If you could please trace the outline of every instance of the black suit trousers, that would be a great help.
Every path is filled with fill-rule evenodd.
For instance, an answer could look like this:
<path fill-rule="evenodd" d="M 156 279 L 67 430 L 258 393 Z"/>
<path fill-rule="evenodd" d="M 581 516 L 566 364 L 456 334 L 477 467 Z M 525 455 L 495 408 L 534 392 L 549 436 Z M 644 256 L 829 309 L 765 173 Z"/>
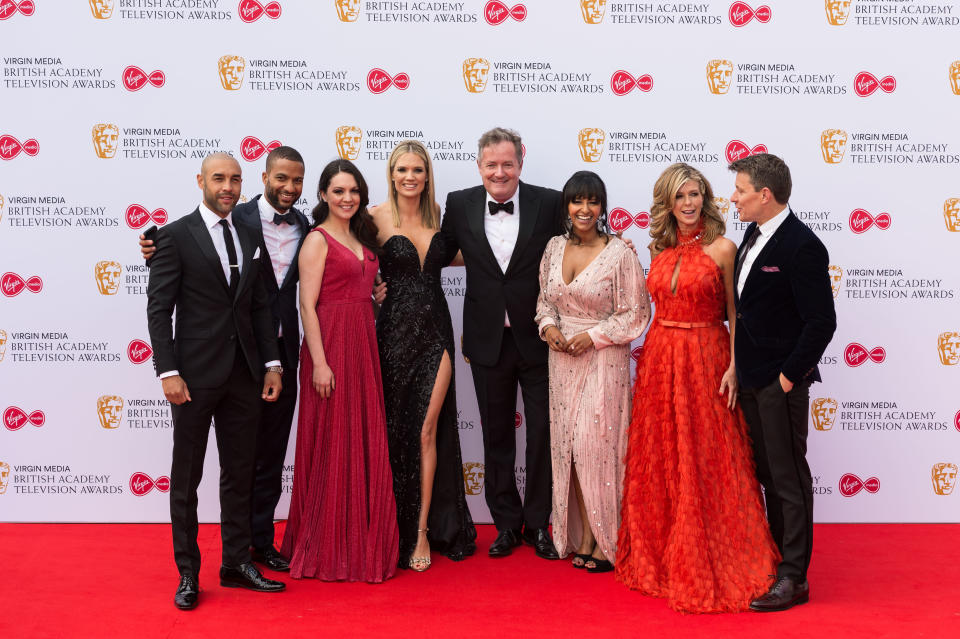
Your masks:
<path fill-rule="evenodd" d="M 274 524 L 275 510 L 281 496 L 283 467 L 298 395 L 298 379 L 297 362 L 284 361 L 281 393 L 275 402 L 261 401 L 261 412 L 257 435 L 255 468 L 251 496 L 251 527 L 252 545 L 259 550 L 274 545 Z M 285 350 L 281 347 L 282 358 L 287 359 Z"/>
<path fill-rule="evenodd" d="M 519 530 L 522 524 L 534 529 L 547 526 L 552 505 L 552 480 L 549 435 L 548 370 L 547 363 L 531 364 L 523 359 L 510 328 L 505 328 L 498 360 L 493 366 L 470 363 L 479 407 L 483 437 L 485 474 L 484 484 L 486 502 L 498 530 Z M 515 421 L 517 388 L 518 382 L 522 393 L 526 423 L 525 494 L 522 502 L 516 484 L 515 470 L 516 454 L 516 430 Z"/>
<path fill-rule="evenodd" d="M 201 556 L 198 544 L 197 489 L 201 481 L 211 419 L 214 423 L 220 466 L 220 489 L 222 564 L 233 567 L 250 560 L 250 491 L 254 467 L 257 427 L 261 409 L 262 384 L 254 380 L 244 358 L 238 352 L 227 382 L 217 389 L 189 389 L 191 401 L 171 408 L 174 430 L 173 458 L 171 472 L 170 507 L 175 561 L 179 571 L 199 573 Z"/>
<path fill-rule="evenodd" d="M 809 382 L 797 383 L 789 393 L 784 393 L 778 378 L 762 388 L 741 388 L 739 395 L 742 409 L 750 430 L 758 478 L 764 489 L 768 520 L 773 538 L 783 557 L 777 569 L 777 576 L 805 580 L 812 553 L 813 533 L 813 501 L 811 472 L 806 459 L 808 427 Z"/>

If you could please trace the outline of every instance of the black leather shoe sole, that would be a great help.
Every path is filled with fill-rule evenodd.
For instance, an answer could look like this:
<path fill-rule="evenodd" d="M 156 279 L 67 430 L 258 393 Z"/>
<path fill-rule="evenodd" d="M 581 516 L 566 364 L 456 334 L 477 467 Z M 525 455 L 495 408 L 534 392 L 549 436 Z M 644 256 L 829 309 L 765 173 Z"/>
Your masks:
<path fill-rule="evenodd" d="M 193 598 L 192 601 L 188 600 L 183 601 L 176 597 L 174 602 L 176 607 L 181 610 L 191 610 L 197 607 L 198 601 L 196 597 Z"/>
<path fill-rule="evenodd" d="M 280 592 L 285 590 L 285 584 L 283 584 L 279 587 L 262 587 L 246 581 L 237 581 L 220 579 L 220 584 L 222 587 L 235 588 L 242 588 L 257 592 Z"/>

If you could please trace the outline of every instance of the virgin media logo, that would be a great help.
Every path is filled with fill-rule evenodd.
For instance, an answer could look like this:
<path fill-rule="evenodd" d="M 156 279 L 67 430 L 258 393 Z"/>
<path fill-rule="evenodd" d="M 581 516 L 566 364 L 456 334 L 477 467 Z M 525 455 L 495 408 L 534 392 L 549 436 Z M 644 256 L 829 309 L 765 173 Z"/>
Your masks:
<path fill-rule="evenodd" d="M 123 72 L 122 81 L 125 88 L 129 91 L 133 92 L 141 89 L 148 84 L 158 88 L 162 87 L 165 83 L 165 74 L 160 70 L 155 70 L 149 73 L 149 74 L 137 66 L 132 65 L 125 68 Z"/>
<path fill-rule="evenodd" d="M 885 362 L 886 353 L 884 348 L 877 346 L 870 350 L 858 343 L 854 342 L 847 345 L 844 351 L 844 360 L 847 365 L 851 367 L 856 367 L 862 365 L 868 360 L 878 364 Z"/>
<path fill-rule="evenodd" d="M 40 427 L 44 425 L 45 421 L 45 416 L 42 410 L 35 410 L 29 413 L 18 407 L 14 406 L 10 406 L 5 409 L 2 419 L 5 428 L 11 431 L 17 431 L 28 423 L 36 427 Z"/>
<path fill-rule="evenodd" d="M 264 15 L 271 19 L 278 19 L 282 12 L 282 8 L 279 2 L 273 1 L 263 4 L 255 0 L 241 0 L 238 6 L 238 15 L 243 22 L 248 23 L 254 22 Z"/>
<path fill-rule="evenodd" d="M 643 345 L 638 345 L 631 350 L 631 356 L 634 362 L 638 362 L 642 355 L 643 349 Z"/>
<path fill-rule="evenodd" d="M 523 419 L 521 414 L 519 411 L 515 411 L 515 428 L 519 428 L 523 423 Z"/>
<path fill-rule="evenodd" d="M 152 347 L 145 341 L 138 339 L 134 339 L 128 344 L 127 351 L 128 359 L 133 363 L 138 365 L 144 363 L 152 356 L 153 352 Z"/>
<path fill-rule="evenodd" d="M 751 147 L 746 143 L 738 139 L 734 139 L 728 143 L 725 149 L 725 156 L 728 163 L 731 163 L 737 160 L 754 155 L 769 152 L 765 144 L 759 144 Z"/>
<path fill-rule="evenodd" d="M 395 76 L 391 77 L 387 72 L 379 68 L 373 68 L 368 73 L 366 80 L 368 89 L 375 94 L 379 94 L 384 92 L 392 86 L 394 86 L 399 90 L 406 90 L 410 84 L 410 76 L 404 72 L 399 73 Z"/>
<path fill-rule="evenodd" d="M 650 218 L 649 213 L 645 212 L 640 212 L 635 215 L 623 208 L 618 207 L 611 210 L 608 215 L 609 224 L 612 230 L 617 233 L 621 233 L 627 229 L 633 224 L 642 229 L 649 228 Z"/>
<path fill-rule="evenodd" d="M 131 229 L 139 229 L 152 221 L 160 227 L 168 221 L 168 215 L 166 209 L 160 208 L 151 211 L 139 204 L 132 204 L 126 209 L 125 216 L 126 222 Z"/>
<path fill-rule="evenodd" d="M 955 415 L 954 424 L 954 425 L 957 431 L 960 432 L 960 411 L 959 409 Z"/>
<path fill-rule="evenodd" d="M 644 92 L 649 92 L 653 86 L 653 79 L 649 74 L 645 74 L 635 77 L 625 70 L 617 70 L 611 77 L 610 84 L 612 92 L 618 96 L 623 96 L 628 94 L 634 89 Z"/>
<path fill-rule="evenodd" d="M 517 4 L 512 7 L 508 7 L 505 3 L 499 0 L 491 0 L 484 6 L 484 18 L 488 24 L 496 26 L 502 24 L 510 17 L 519 22 L 524 20 L 527 16 L 527 8 L 522 4 Z"/>
<path fill-rule="evenodd" d="M 14 297 L 18 295 L 25 289 L 32 293 L 39 293 L 43 287 L 43 283 L 40 277 L 35 275 L 26 279 L 13 272 L 5 272 L 0 278 L 0 293 L 7 297 Z"/>
<path fill-rule="evenodd" d="M 132 474 L 129 481 L 129 486 L 132 493 L 136 496 L 141 497 L 146 495 L 155 488 L 160 492 L 167 493 L 170 489 L 170 479 L 166 476 L 160 476 L 155 480 L 145 473 L 139 471 Z"/>
<path fill-rule="evenodd" d="M 891 216 L 885 212 L 874 217 L 866 210 L 858 208 L 851 212 L 849 219 L 850 230 L 857 234 L 863 233 L 875 225 L 880 230 L 885 230 L 889 228 L 891 224 Z"/>
<path fill-rule="evenodd" d="M 851 497 L 866 489 L 868 493 L 874 494 L 878 492 L 880 487 L 879 479 L 875 477 L 870 477 L 865 480 L 861 480 L 857 475 L 850 473 L 846 473 L 839 479 L 839 492 L 845 497 Z"/>
<path fill-rule="evenodd" d="M 31 16 L 35 11 L 35 3 L 31 0 L 24 0 L 18 3 L 14 0 L 0 0 L 0 20 L 5 20 L 11 18 L 18 12 L 25 16 Z"/>
<path fill-rule="evenodd" d="M 730 22 L 734 27 L 743 27 L 755 18 L 760 23 L 766 23 L 770 21 L 772 14 L 771 8 L 765 5 L 759 7 L 755 10 L 746 3 L 738 0 L 732 4 L 729 9 L 728 16 Z"/>
<path fill-rule="evenodd" d="M 262 156 L 281 146 L 281 142 L 274 140 L 266 144 L 254 136 L 246 136 L 241 142 L 241 154 L 244 159 L 248 161 L 254 161 L 258 159 Z"/>
<path fill-rule="evenodd" d="M 857 96 L 866 97 L 871 95 L 879 89 L 886 93 L 892 93 L 896 88 L 897 84 L 894 76 L 887 76 L 879 80 L 871 73 L 862 70 L 854 79 L 854 89 Z"/>
<path fill-rule="evenodd" d="M 36 156 L 39 151 L 39 145 L 37 140 L 31 138 L 22 143 L 15 137 L 4 133 L 0 138 L 0 159 L 5 160 L 11 160 L 18 156 L 22 152 L 29 156 Z"/>

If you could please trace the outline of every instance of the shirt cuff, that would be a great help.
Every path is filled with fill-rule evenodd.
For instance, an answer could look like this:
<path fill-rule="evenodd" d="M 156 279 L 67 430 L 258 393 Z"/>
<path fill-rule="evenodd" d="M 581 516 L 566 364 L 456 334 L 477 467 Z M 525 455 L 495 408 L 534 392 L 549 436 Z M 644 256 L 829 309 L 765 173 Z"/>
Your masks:
<path fill-rule="evenodd" d="M 540 321 L 538 329 L 539 333 L 542 340 L 547 341 L 544 337 L 543 333 L 546 328 L 550 326 L 556 326 L 555 320 L 551 317 L 545 317 Z"/>
<path fill-rule="evenodd" d="M 267 368 L 275 366 L 281 366 L 281 364 L 280 360 L 272 360 L 270 361 L 265 363 L 264 367 Z"/>
<path fill-rule="evenodd" d="M 174 376 L 179 376 L 179 371 L 177 370 L 171 370 L 173 371 L 169 371 L 162 373 L 161 373 L 157 376 L 161 379 Z"/>
<path fill-rule="evenodd" d="M 596 350 L 600 350 L 609 346 L 613 345 L 614 342 L 607 337 L 599 328 L 598 326 L 594 326 L 586 331 L 591 338 L 596 349 Z"/>

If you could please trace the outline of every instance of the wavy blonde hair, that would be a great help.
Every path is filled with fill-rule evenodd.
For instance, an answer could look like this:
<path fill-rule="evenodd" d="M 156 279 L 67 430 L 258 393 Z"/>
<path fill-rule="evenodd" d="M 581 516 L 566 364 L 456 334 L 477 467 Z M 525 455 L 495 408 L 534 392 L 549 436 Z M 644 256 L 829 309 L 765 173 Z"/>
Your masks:
<path fill-rule="evenodd" d="M 664 170 L 655 183 L 653 191 L 653 202 L 650 209 L 651 221 L 649 234 L 653 239 L 651 246 L 654 255 L 677 244 L 678 228 L 676 219 L 672 213 L 678 191 L 685 182 L 692 180 L 698 183 L 703 199 L 701 214 L 703 229 L 700 242 L 706 246 L 725 233 L 725 223 L 715 202 L 711 185 L 701 172 L 686 163 L 675 163 Z"/>
<path fill-rule="evenodd" d="M 405 140 L 398 143 L 389 157 L 387 171 L 389 190 L 389 198 L 394 226 L 399 228 L 401 223 L 398 206 L 398 193 L 394 183 L 392 173 L 402 154 L 411 153 L 423 159 L 426 171 L 426 179 L 423 191 L 420 196 L 419 209 L 422 223 L 426 229 L 440 229 L 440 212 L 435 200 L 434 178 L 431 161 L 427 150 L 423 144 L 415 140 Z"/>

